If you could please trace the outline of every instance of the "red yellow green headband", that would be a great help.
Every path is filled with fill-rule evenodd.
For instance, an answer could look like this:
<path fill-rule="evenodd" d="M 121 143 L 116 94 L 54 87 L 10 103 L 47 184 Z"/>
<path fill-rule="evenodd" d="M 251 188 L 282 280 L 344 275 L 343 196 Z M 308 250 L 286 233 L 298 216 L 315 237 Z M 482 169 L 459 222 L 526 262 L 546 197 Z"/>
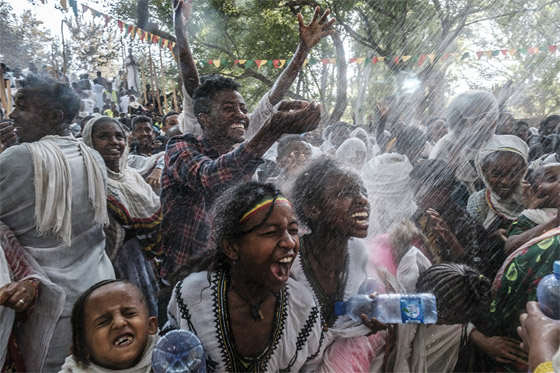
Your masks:
<path fill-rule="evenodd" d="M 239 223 L 242 223 L 247 220 L 253 215 L 258 212 L 268 207 L 273 204 L 283 204 L 291 206 L 291 203 L 285 198 L 279 195 L 276 199 L 269 197 L 259 202 L 252 208 L 241 217 Z"/>

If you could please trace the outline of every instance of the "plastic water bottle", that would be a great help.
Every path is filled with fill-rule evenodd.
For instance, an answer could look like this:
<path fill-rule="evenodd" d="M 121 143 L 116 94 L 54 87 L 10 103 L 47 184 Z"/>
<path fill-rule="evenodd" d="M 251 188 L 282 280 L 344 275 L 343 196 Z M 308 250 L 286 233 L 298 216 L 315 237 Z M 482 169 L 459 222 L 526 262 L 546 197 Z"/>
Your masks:
<path fill-rule="evenodd" d="M 417 294 L 381 294 L 372 300 L 368 295 L 354 295 L 345 302 L 337 302 L 335 305 L 335 313 L 338 315 L 346 315 L 356 322 L 362 322 L 360 315 L 364 314 L 369 318 L 375 317 L 380 321 L 384 323 L 390 323 L 435 324 L 437 321 L 436 298 L 433 294 L 423 293 Z"/>
<path fill-rule="evenodd" d="M 154 348 L 152 355 L 152 368 L 155 373 L 161 373 L 168 372 L 172 373 L 185 372 L 191 372 L 206 373 L 206 360 L 203 345 L 196 335 L 186 330 L 175 330 L 168 333 L 159 340 Z"/>
<path fill-rule="evenodd" d="M 549 317 L 556 320 L 560 320 L 560 261 L 555 261 L 553 265 L 553 273 L 542 278 L 537 288 L 537 298 L 542 312 Z"/>

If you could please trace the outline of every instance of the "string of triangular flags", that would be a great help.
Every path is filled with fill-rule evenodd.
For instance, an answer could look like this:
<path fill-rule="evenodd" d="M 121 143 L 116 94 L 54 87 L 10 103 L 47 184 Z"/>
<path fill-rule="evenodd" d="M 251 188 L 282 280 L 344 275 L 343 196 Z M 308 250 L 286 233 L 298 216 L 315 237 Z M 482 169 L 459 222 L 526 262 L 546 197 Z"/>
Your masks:
<path fill-rule="evenodd" d="M 464 60 L 476 56 L 479 60 L 483 57 L 490 59 L 500 56 L 515 56 L 516 54 L 523 55 L 534 55 L 540 53 L 549 53 L 554 54 L 557 50 L 557 45 L 551 45 L 543 47 L 528 47 L 513 49 L 505 49 L 486 51 L 479 51 L 474 54 L 469 52 L 463 53 L 427 54 L 415 55 L 408 55 L 391 57 L 381 56 L 376 56 L 369 58 L 361 57 L 349 58 L 348 63 L 355 63 L 358 65 L 382 62 L 389 58 L 396 64 L 412 60 L 413 64 L 420 66 L 428 60 L 432 63 L 437 60 L 447 60 L 451 58 L 458 60 Z M 206 60 L 195 60 L 196 63 L 203 67 L 212 66 L 219 68 L 230 67 L 243 67 L 247 69 L 254 65 L 259 69 L 265 66 L 277 69 L 280 69 L 290 63 L 290 59 L 274 59 L 270 60 L 260 59 L 237 59 L 233 61 L 225 59 L 210 59 Z M 308 64 L 314 65 L 319 64 L 336 64 L 337 58 L 324 58 L 320 59 L 310 58 L 305 60 L 304 66 Z"/>
<path fill-rule="evenodd" d="M 479 61 L 483 57 L 490 59 L 501 56 L 530 55 L 535 55 L 539 53 L 547 53 L 555 54 L 557 50 L 557 45 L 526 47 L 511 49 L 503 49 L 483 51 L 459 53 L 427 54 L 395 56 L 394 57 L 382 56 L 376 56 L 369 58 L 361 57 L 349 58 L 348 63 L 355 63 L 358 65 L 382 62 L 389 58 L 396 64 L 412 60 L 413 64 L 420 66 L 428 60 L 432 63 L 437 60 L 446 60 L 450 59 L 463 60 L 476 56 Z M 276 69 L 280 69 L 289 64 L 290 59 L 237 59 L 233 61 L 224 59 L 195 60 L 201 67 L 212 66 L 219 68 L 232 67 L 241 67 L 247 69 L 254 65 L 259 69 L 265 66 Z M 135 26 L 128 24 L 121 20 L 116 20 L 121 33 L 132 38 L 138 37 L 140 41 L 159 45 L 159 47 L 168 49 L 172 52 L 175 45 L 173 41 L 160 37 Z M 82 11 L 84 14 L 89 10 L 94 17 L 102 17 L 105 21 L 105 27 L 114 18 L 82 3 Z M 336 58 L 324 58 L 320 59 L 310 58 L 305 60 L 304 66 L 308 64 L 315 65 L 321 63 L 325 65 L 330 64 L 336 64 Z M 76 14 L 77 4 L 76 0 L 60 0 L 61 6 L 66 10 L 68 1 Z M 44 3 L 47 0 L 40 0 Z"/>

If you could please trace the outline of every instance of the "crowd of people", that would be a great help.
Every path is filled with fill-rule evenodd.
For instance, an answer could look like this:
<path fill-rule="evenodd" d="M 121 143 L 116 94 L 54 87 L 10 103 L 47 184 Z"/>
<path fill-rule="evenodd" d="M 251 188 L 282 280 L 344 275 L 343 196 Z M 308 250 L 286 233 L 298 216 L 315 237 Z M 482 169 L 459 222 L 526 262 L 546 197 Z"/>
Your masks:
<path fill-rule="evenodd" d="M 174 328 L 194 332 L 204 346 L 208 371 L 428 372 L 479 371 L 551 372 L 560 370 L 560 321 L 546 317 L 535 302 L 537 285 L 560 257 L 560 115 L 544 117 L 538 129 L 516 119 L 487 91 L 469 91 L 459 94 L 448 105 L 445 118 L 426 118 L 420 125 L 401 117 L 392 104 L 379 105 L 374 123 L 360 127 L 343 122 L 324 126 L 321 106 L 313 101 L 283 101 L 314 45 L 333 33 L 334 20 L 317 8 L 309 24 L 298 14 L 300 41 L 288 66 L 250 114 L 237 81 L 220 75 L 199 77 L 185 30 L 193 1 L 174 0 L 174 20 L 182 85 L 182 109 L 159 116 L 150 103 L 141 106 L 138 93 L 116 78 L 111 83 L 99 74 L 91 83 L 86 75 L 73 84 L 30 69 L 14 85 L 14 106 L 0 125 L 0 360 L 1 371 L 64 372 L 150 372 L 153 348 L 160 337 Z M 361 323 L 335 312 L 336 305 L 356 294 L 427 293 L 436 295 L 438 324 L 386 324 L 362 314 Z"/>

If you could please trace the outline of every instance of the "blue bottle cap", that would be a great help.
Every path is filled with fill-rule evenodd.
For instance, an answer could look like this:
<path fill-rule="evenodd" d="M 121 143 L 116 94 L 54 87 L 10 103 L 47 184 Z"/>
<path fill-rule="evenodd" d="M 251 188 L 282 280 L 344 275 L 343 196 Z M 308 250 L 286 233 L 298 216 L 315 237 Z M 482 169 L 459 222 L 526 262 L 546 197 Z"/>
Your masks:
<path fill-rule="evenodd" d="M 345 315 L 346 313 L 346 303 L 344 302 L 335 302 L 334 309 L 337 316 Z"/>
<path fill-rule="evenodd" d="M 555 261 L 553 265 L 553 273 L 556 275 L 560 276 L 560 259 L 559 261 Z"/>

